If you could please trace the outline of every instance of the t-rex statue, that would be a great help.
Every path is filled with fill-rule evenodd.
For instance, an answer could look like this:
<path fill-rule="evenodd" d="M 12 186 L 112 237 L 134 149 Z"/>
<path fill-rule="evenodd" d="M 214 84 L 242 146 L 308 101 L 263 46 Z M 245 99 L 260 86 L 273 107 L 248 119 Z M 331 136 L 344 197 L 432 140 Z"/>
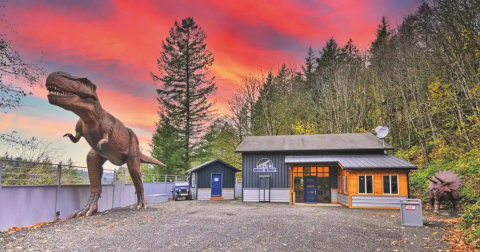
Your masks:
<path fill-rule="evenodd" d="M 461 210 L 459 202 L 459 189 L 461 184 L 461 180 L 458 175 L 450 171 L 441 171 L 433 176 L 432 178 L 427 178 L 430 180 L 429 187 L 429 197 L 431 206 L 433 206 L 433 213 L 439 213 L 440 207 L 442 201 L 451 201 L 457 211 Z"/>
<path fill-rule="evenodd" d="M 98 201 L 102 192 L 101 181 L 103 174 L 103 165 L 107 160 L 118 166 L 126 164 L 135 187 L 137 199 L 137 209 L 146 208 L 146 202 L 144 194 L 144 189 L 141 177 L 140 163 L 147 163 L 165 166 L 162 162 L 141 153 L 139 147 L 139 142 L 136 136 L 132 130 L 124 126 L 120 121 L 103 109 L 99 101 L 96 91 L 96 85 L 86 78 L 82 78 L 76 77 L 61 71 L 49 74 L 46 80 L 46 88 L 49 92 L 48 97 L 49 103 L 60 107 L 76 114 L 80 117 L 75 128 L 76 134 L 74 135 L 68 133 L 63 136 L 68 136 L 73 143 L 77 143 L 80 139 L 83 136 L 92 148 L 87 156 L 87 164 L 91 190 L 91 194 L 87 204 L 84 208 L 73 213 L 71 217 L 89 216 L 98 210 Z"/>

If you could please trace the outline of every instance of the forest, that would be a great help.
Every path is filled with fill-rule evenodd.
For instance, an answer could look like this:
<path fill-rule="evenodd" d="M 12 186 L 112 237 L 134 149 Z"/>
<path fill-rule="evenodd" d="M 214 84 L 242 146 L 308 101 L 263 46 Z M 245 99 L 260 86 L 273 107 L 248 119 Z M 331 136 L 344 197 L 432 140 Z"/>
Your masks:
<path fill-rule="evenodd" d="M 441 170 L 450 169 L 459 174 L 463 180 L 462 203 L 471 213 L 479 214 L 478 202 L 480 186 L 480 116 L 480 2 L 472 0 L 447 1 L 443 0 L 425 1 L 413 12 L 405 16 L 398 26 L 393 27 L 386 16 L 382 18 L 369 48 L 358 48 L 352 39 L 340 46 L 332 36 L 319 50 L 311 46 L 306 53 L 302 65 L 280 64 L 278 68 L 265 72 L 252 72 L 245 75 L 237 90 L 228 101 L 229 109 L 226 114 L 209 116 L 209 123 L 200 130 L 203 134 L 197 134 L 187 127 L 176 137 L 172 137 L 171 131 L 176 133 L 172 114 L 159 123 L 152 140 L 153 155 L 167 162 L 170 168 L 181 172 L 191 167 L 213 159 L 220 158 L 241 169 L 241 157 L 234 151 L 245 136 L 259 135 L 315 134 L 371 132 L 379 125 L 389 126 L 390 132 L 386 141 L 395 147 L 393 154 L 417 164 L 420 169 L 411 174 L 410 184 L 412 196 L 425 199 L 428 192 L 428 177 Z M 189 161 L 185 162 L 184 147 L 186 131 L 190 131 Z M 478 226 L 478 219 L 463 220 L 465 226 Z M 480 232 L 467 228 L 465 232 L 473 232 L 473 240 L 480 238 Z M 213 55 L 212 60 L 205 59 L 204 64 L 212 64 Z M 160 143 L 159 139 L 171 139 Z M 163 119 L 165 114 L 159 111 Z"/>

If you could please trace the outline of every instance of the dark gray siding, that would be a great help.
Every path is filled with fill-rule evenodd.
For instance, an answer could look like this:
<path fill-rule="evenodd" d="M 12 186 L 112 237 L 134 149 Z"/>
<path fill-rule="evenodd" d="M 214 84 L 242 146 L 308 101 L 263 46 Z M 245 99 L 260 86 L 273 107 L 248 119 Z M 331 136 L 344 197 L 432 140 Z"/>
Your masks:
<path fill-rule="evenodd" d="M 259 175 L 271 175 L 270 184 L 270 188 L 290 188 L 289 165 L 285 164 L 285 154 L 280 152 L 275 153 L 242 153 L 243 181 L 243 188 L 259 188 Z M 258 173 L 254 173 L 253 170 L 257 165 L 257 162 L 263 158 L 268 158 L 272 161 L 275 168 L 277 168 L 277 172 Z"/>
<path fill-rule="evenodd" d="M 220 162 L 215 162 L 208 165 L 198 170 L 194 171 L 197 175 L 197 188 L 211 188 L 211 178 L 212 174 L 222 174 L 222 188 L 235 188 L 235 171 L 227 166 Z"/>
<path fill-rule="evenodd" d="M 339 188 L 337 187 L 338 181 L 338 167 L 330 167 L 329 171 L 330 187 L 331 188 Z"/>
<path fill-rule="evenodd" d="M 259 175 L 271 175 L 270 184 L 270 188 L 290 188 L 290 174 L 289 165 L 285 163 L 285 156 L 293 154 L 291 153 L 278 152 L 274 153 L 263 153 L 260 152 L 256 153 L 242 153 L 242 164 L 243 188 L 259 188 Z M 263 158 L 267 158 L 271 159 L 273 163 L 275 168 L 277 168 L 277 172 L 265 173 L 254 173 L 253 170 L 257 165 L 257 162 Z M 330 188 L 337 188 L 337 168 L 333 166 L 330 170 Z M 303 153 L 303 155 L 310 153 Z"/>

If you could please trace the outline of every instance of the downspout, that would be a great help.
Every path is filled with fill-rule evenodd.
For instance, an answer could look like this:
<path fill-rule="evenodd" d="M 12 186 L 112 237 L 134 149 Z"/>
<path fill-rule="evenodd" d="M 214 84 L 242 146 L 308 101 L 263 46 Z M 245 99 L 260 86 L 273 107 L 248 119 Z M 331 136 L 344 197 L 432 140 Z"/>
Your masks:
<path fill-rule="evenodd" d="M 244 185 L 245 181 L 244 176 L 245 178 L 244 170 L 245 172 L 244 159 L 244 153 L 242 153 L 242 186 L 241 190 L 242 194 L 242 202 L 244 202 Z"/>
<path fill-rule="evenodd" d="M 410 197 L 410 193 L 409 180 L 409 174 L 410 170 L 408 170 L 406 176 L 407 174 L 407 199 L 411 198 Z"/>

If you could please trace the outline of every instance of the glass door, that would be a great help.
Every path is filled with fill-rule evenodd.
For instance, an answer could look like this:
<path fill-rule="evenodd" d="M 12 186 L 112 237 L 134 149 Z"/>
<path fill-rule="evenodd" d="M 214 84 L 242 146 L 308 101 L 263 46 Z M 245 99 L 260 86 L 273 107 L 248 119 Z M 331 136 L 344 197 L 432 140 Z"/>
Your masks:
<path fill-rule="evenodd" d="M 317 167 L 317 202 L 320 203 L 330 203 L 331 201 L 330 181 L 329 172 L 329 167 Z"/>

